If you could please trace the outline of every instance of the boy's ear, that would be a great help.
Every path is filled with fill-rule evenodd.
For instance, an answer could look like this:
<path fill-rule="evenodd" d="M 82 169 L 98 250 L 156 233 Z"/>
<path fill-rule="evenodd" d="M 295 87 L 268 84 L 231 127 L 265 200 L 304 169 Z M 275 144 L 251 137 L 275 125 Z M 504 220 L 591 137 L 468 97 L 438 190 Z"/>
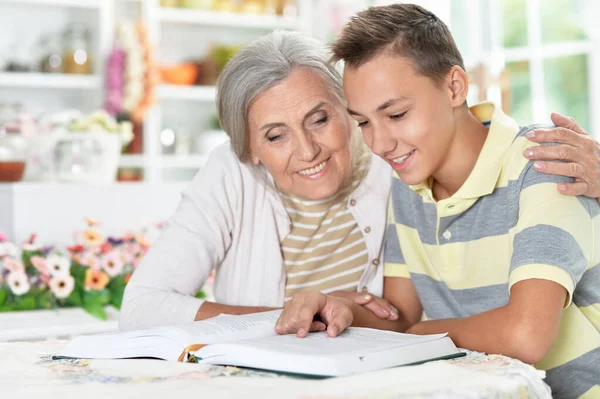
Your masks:
<path fill-rule="evenodd" d="M 451 96 L 451 102 L 453 107 L 457 107 L 462 105 L 466 101 L 468 93 L 469 86 L 468 75 L 462 68 L 458 66 L 454 66 L 450 71 L 447 76 L 447 81 Z"/>

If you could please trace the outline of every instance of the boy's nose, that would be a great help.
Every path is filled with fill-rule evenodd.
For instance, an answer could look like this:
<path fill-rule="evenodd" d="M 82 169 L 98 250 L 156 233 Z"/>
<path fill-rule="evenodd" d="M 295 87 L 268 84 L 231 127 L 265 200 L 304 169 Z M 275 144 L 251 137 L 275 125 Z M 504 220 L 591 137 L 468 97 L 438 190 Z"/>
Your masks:
<path fill-rule="evenodd" d="M 374 128 L 370 147 L 375 154 L 385 158 L 387 154 L 389 154 L 395 150 L 396 146 L 396 142 L 385 128 Z"/>

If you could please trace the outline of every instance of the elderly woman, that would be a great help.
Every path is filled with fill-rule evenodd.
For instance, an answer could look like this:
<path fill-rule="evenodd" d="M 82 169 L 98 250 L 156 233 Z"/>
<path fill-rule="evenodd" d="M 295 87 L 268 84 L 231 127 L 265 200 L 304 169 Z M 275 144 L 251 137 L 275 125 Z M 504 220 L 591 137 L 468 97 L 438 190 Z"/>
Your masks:
<path fill-rule="evenodd" d="M 319 42 L 295 33 L 275 32 L 256 40 L 244 48 L 230 61 L 219 79 L 217 97 L 220 122 L 231 141 L 215 150 L 207 163 L 184 192 L 180 205 L 161 236 L 150 250 L 127 286 L 121 312 L 120 327 L 127 329 L 205 319 L 222 313 L 239 314 L 258 312 L 282 306 L 286 300 L 299 291 L 314 290 L 346 297 L 370 309 L 374 318 L 394 320 L 397 316 L 396 310 L 381 298 L 383 279 L 380 265 L 391 173 L 389 166 L 366 149 L 359 132 L 347 113 L 340 74 L 327 61 L 327 54 Z M 566 163 L 592 175 L 600 162 L 593 148 L 566 144 L 566 155 L 589 163 Z M 214 287 L 215 303 L 194 297 L 214 268 L 217 272 Z M 555 140 L 558 134 L 569 144 L 584 136 L 569 130 L 554 130 L 539 133 L 540 140 Z M 589 186 L 566 188 L 598 190 L 598 182 L 585 181 Z M 554 153 L 537 152 L 534 157 L 557 157 Z"/>

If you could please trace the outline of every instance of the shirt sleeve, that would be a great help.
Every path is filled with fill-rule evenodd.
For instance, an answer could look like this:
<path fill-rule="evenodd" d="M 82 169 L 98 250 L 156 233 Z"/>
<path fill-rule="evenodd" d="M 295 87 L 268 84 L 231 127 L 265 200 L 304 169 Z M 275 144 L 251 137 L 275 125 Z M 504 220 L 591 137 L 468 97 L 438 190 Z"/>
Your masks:
<path fill-rule="evenodd" d="M 570 305 L 575 288 L 585 271 L 591 266 L 594 249 L 594 229 L 592 218 L 593 206 L 599 206 L 593 199 L 561 195 L 557 190 L 556 183 L 570 181 L 566 178 L 541 174 L 529 166 L 521 178 L 518 196 L 519 216 L 517 224 L 511 234 L 513 248 L 509 276 L 509 289 L 518 282 L 530 279 L 542 279 L 552 281 L 564 287 L 568 293 L 565 303 L 565 308 Z"/>
<path fill-rule="evenodd" d="M 223 148 L 218 148 L 211 155 L 207 163 L 182 194 L 182 198 L 173 216 L 167 221 L 165 229 L 150 249 L 134 273 L 126 288 L 120 313 L 119 327 L 124 330 L 145 328 L 158 325 L 173 324 L 193 321 L 198 310 L 204 301 L 195 297 L 196 293 L 202 288 L 212 270 L 223 261 L 227 250 L 231 244 L 235 210 L 239 196 L 241 175 L 232 154 Z"/>

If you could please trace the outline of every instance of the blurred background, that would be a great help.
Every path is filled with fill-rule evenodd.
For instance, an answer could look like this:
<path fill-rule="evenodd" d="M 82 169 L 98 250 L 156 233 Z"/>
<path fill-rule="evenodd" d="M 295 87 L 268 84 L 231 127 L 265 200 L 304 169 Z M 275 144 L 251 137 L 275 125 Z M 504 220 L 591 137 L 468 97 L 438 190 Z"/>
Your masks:
<path fill-rule="evenodd" d="M 74 265 L 91 268 L 107 259 L 104 249 L 116 247 L 131 248 L 126 265 L 106 279 L 91 302 L 66 298 L 69 306 L 82 306 L 89 313 L 106 320 L 107 314 L 97 310 L 110 302 L 117 308 L 128 277 L 159 233 L 163 222 L 175 210 L 183 188 L 203 166 L 209 153 L 227 138 L 216 118 L 214 85 L 227 60 L 247 42 L 274 29 L 297 30 L 330 43 L 350 16 L 368 6 L 385 4 L 391 1 L 343 0 L 0 0 L 0 258 L 21 257 L 31 275 L 37 275 L 29 257 L 63 251 Z M 549 122 L 552 110 L 572 116 L 588 131 L 600 138 L 600 1 L 594 0 L 416 0 L 448 23 L 465 59 L 471 82 L 469 103 L 491 99 L 499 104 L 520 123 Z M 84 318 L 67 323 L 37 316 L 42 328 L 24 327 L 33 318 L 13 312 L 10 318 L 4 312 L 0 340 L 45 338 L 70 333 L 109 331 L 116 329 L 116 314 L 108 314 L 109 324 L 99 324 Z M 0 267 L 0 312 L 53 308 L 62 304 L 45 290 L 39 295 L 21 295 L 1 280 L 8 273 Z M 63 329 L 54 333 L 38 332 L 60 323 Z"/>
<path fill-rule="evenodd" d="M 239 48 L 253 38 L 274 29 L 298 30 L 330 43 L 350 15 L 368 6 L 391 3 L 387 1 L 339 0 L 0 0 L 0 161 L 24 161 L 0 168 L 0 179 L 45 182 L 96 182 L 131 181 L 158 182 L 189 181 L 203 164 L 208 153 L 226 138 L 216 119 L 214 82 L 226 62 Z M 575 117 L 591 133 L 600 131 L 600 48 L 599 35 L 600 2 L 590 0 L 433 0 L 416 2 L 432 10 L 449 24 L 467 64 L 472 83 L 470 102 L 490 99 L 499 103 L 521 123 L 548 122 L 551 110 Z"/>

